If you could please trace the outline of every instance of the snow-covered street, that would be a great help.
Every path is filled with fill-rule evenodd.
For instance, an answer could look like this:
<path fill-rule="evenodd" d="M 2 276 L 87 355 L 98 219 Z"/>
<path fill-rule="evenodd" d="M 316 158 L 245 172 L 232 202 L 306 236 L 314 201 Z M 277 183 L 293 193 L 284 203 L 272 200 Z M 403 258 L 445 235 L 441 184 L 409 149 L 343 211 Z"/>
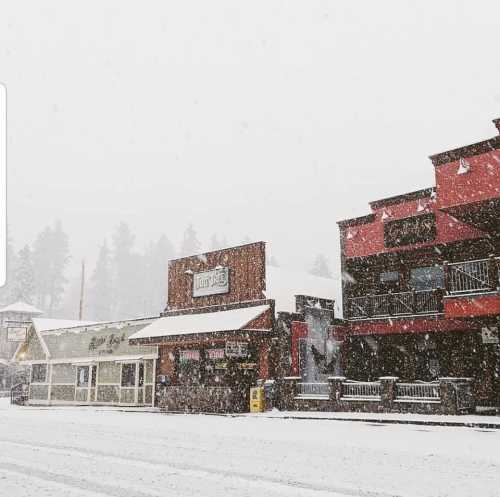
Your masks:
<path fill-rule="evenodd" d="M 173 415 L 78 408 L 39 409 L 10 407 L 4 398 L 0 400 L 0 495 L 12 497 L 30 496 L 73 497 L 93 496 L 136 497 L 165 496 L 301 496 L 482 496 L 500 496 L 500 431 L 465 428 L 431 427 L 310 420 L 297 420 L 191 415 Z"/>

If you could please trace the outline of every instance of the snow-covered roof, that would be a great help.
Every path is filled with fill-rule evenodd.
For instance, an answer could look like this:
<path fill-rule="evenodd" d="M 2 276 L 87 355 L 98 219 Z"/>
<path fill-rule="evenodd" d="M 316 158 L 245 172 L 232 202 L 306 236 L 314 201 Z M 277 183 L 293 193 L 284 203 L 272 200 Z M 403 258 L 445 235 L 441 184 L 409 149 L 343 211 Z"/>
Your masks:
<path fill-rule="evenodd" d="M 72 328 L 88 326 L 99 324 L 98 322 L 92 321 L 68 320 L 63 319 L 41 318 L 33 318 L 32 321 L 35 327 L 38 332 L 42 332 L 54 330 Z"/>
<path fill-rule="evenodd" d="M 271 307 L 268 305 L 258 305 L 260 306 L 247 307 L 221 311 L 179 315 L 162 317 L 158 319 L 129 337 L 129 339 L 137 339 L 205 333 L 230 331 L 234 331 L 244 329 L 247 325 L 260 316 Z"/>
<path fill-rule="evenodd" d="M 342 313 L 341 286 L 341 282 L 340 277 L 328 278 L 315 276 L 305 272 L 299 272 L 285 268 L 272 266 L 267 265 L 266 268 L 266 298 L 275 300 L 275 308 L 276 312 L 284 311 L 295 312 L 295 296 L 300 295 L 335 300 L 335 317 L 341 317 Z"/>
<path fill-rule="evenodd" d="M 18 301 L 11 304 L 1 309 L 0 308 L 0 313 L 14 312 L 17 313 L 23 313 L 35 315 L 40 315 L 45 312 L 33 306 L 22 301 Z"/>
<path fill-rule="evenodd" d="M 124 321 L 99 323 L 92 322 L 56 319 L 41 319 L 37 318 L 32 320 L 35 332 L 48 359 L 60 362 L 67 362 L 64 360 L 106 360 L 106 356 L 115 360 L 133 356 L 137 358 L 154 353 L 149 346 L 131 346 L 128 340 L 130 336 L 151 323 L 153 318 L 148 318 Z"/>

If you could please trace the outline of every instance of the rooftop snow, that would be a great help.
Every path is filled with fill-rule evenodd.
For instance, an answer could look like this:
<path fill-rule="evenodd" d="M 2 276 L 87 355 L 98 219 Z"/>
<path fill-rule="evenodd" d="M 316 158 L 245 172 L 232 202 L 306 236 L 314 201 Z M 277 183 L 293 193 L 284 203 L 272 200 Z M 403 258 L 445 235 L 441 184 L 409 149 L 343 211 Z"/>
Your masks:
<path fill-rule="evenodd" d="M 99 324 L 98 322 L 92 321 L 67 320 L 63 319 L 39 318 L 33 318 L 32 321 L 37 331 L 41 332 L 55 330 L 87 326 Z"/>
<path fill-rule="evenodd" d="M 129 339 L 136 339 L 193 334 L 204 333 L 228 331 L 233 331 L 244 329 L 252 321 L 261 315 L 270 308 L 269 305 L 259 305 L 259 306 L 240 308 L 223 311 L 181 315 L 160 318 L 150 324 L 129 337 Z"/>
<path fill-rule="evenodd" d="M 340 278 L 327 278 L 315 276 L 305 272 L 298 272 L 279 267 L 270 266 L 266 266 L 266 298 L 275 300 L 275 306 L 276 312 L 284 311 L 295 312 L 295 296 L 300 295 L 335 300 L 335 317 L 341 317 L 342 313 L 341 298 L 341 283 Z"/>
<path fill-rule="evenodd" d="M 32 314 L 33 315 L 40 315 L 45 312 L 33 306 L 22 301 L 18 301 L 11 304 L 1 309 L 0 308 L 0 313 L 12 312 Z"/>

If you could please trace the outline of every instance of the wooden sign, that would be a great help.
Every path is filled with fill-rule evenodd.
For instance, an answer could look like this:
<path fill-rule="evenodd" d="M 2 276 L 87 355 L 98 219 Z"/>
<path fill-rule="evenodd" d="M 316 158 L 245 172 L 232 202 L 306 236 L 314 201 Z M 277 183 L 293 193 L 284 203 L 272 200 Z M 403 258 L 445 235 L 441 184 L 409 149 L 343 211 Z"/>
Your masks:
<path fill-rule="evenodd" d="M 384 241 L 385 247 L 390 248 L 428 242 L 435 240 L 436 236 L 436 219 L 433 213 L 424 214 L 396 220 L 385 223 L 384 228 Z"/>

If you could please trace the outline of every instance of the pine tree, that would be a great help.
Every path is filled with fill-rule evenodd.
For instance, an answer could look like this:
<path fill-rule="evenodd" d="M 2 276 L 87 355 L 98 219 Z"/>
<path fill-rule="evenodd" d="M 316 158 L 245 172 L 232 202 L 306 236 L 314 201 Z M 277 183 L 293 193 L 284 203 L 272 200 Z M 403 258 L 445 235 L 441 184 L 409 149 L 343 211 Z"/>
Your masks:
<path fill-rule="evenodd" d="M 60 221 L 56 221 L 53 227 L 48 226 L 38 235 L 34 243 L 33 256 L 33 262 L 35 279 L 35 298 L 37 306 L 47 310 L 49 316 L 52 316 L 55 311 L 60 304 L 64 293 L 65 285 L 67 281 L 65 277 L 65 271 L 70 258 L 68 237 L 62 228 Z"/>
<path fill-rule="evenodd" d="M 144 296 L 147 297 L 145 304 L 145 314 L 155 316 L 165 309 L 167 303 L 168 289 L 168 261 L 174 258 L 175 254 L 173 246 L 166 236 L 162 235 L 156 243 L 150 243 L 145 255 L 145 269 L 144 274 L 146 278 L 144 286 Z"/>
<path fill-rule="evenodd" d="M 216 234 L 214 233 L 211 238 L 210 241 L 210 250 L 213 251 L 219 250 L 221 248 L 221 244 Z"/>
<path fill-rule="evenodd" d="M 142 258 L 137 254 L 132 252 L 135 238 L 127 224 L 122 222 L 117 228 L 113 236 L 113 276 L 116 301 L 114 316 L 115 319 L 124 319 L 137 317 L 143 314 L 144 304 L 144 300 L 141 287 L 138 283 L 143 272 Z"/>
<path fill-rule="evenodd" d="M 17 260 L 14 271 L 14 281 L 12 282 L 13 292 L 13 300 L 20 300 L 30 304 L 34 303 L 33 302 L 35 291 L 35 279 L 33 263 L 33 255 L 29 245 L 25 245 L 18 253 Z"/>
<path fill-rule="evenodd" d="M 16 292 L 14 287 L 15 277 L 15 270 L 17 266 L 17 255 L 15 252 L 10 236 L 7 237 L 6 252 L 6 282 L 4 286 L 0 288 L 0 304 L 2 307 L 14 302 L 16 299 Z"/>
<path fill-rule="evenodd" d="M 325 255 L 320 253 L 316 257 L 313 266 L 310 270 L 309 273 L 313 275 L 322 277 L 327 278 L 333 278 L 329 267 L 328 260 Z"/>
<path fill-rule="evenodd" d="M 186 229 L 184 233 L 183 240 L 181 247 L 181 252 L 182 256 L 187 256 L 194 255 L 200 253 L 201 249 L 201 244 L 198 239 L 196 232 L 191 223 Z"/>
<path fill-rule="evenodd" d="M 113 315 L 113 296 L 112 273 L 112 267 L 111 254 L 105 240 L 100 249 L 95 268 L 90 280 L 88 295 L 88 311 L 90 316 L 97 321 L 107 321 L 112 319 Z"/>

